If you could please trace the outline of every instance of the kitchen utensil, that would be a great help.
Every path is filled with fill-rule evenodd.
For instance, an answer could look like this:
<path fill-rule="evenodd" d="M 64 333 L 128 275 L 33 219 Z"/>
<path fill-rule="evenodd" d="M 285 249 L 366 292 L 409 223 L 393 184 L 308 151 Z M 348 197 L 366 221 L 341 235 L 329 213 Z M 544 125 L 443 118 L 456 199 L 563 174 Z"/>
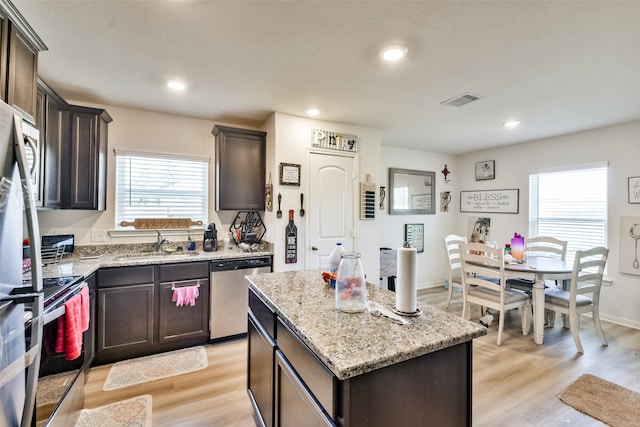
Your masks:
<path fill-rule="evenodd" d="M 278 195 L 278 209 L 276 213 L 277 218 L 282 218 L 281 203 L 281 199 L 282 197 L 280 192 Z"/>
<path fill-rule="evenodd" d="M 638 240 L 640 240 L 640 235 L 634 233 L 634 227 L 638 227 L 638 224 L 634 224 L 630 229 L 629 233 L 631 237 L 635 240 L 634 251 L 635 251 L 635 255 L 633 263 L 633 268 L 636 269 L 640 269 L 640 263 L 638 259 Z"/>
<path fill-rule="evenodd" d="M 302 192 L 300 195 L 300 199 L 301 207 L 300 212 L 299 212 L 301 217 L 304 217 L 305 213 L 304 206 L 304 196 Z"/>

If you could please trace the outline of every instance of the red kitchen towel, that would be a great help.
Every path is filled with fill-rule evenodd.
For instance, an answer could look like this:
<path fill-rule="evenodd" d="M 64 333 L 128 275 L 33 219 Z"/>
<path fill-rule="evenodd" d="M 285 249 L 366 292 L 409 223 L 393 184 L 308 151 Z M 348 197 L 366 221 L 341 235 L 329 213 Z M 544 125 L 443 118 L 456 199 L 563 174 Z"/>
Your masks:
<path fill-rule="evenodd" d="M 90 317 L 90 307 L 89 290 L 87 286 L 84 286 L 81 290 L 80 294 L 81 298 L 81 324 L 82 332 L 86 331 L 89 327 Z"/>
<path fill-rule="evenodd" d="M 80 294 L 75 296 L 64 303 L 66 313 L 58 318 L 58 326 L 56 346 L 56 352 L 64 352 L 66 360 L 72 360 L 76 359 L 81 355 L 83 334 L 83 320 L 88 318 L 88 292 L 87 295 L 87 304 L 83 304 L 82 290 Z M 86 315 L 82 313 L 86 311 Z M 85 322 L 88 324 L 88 320 Z"/>

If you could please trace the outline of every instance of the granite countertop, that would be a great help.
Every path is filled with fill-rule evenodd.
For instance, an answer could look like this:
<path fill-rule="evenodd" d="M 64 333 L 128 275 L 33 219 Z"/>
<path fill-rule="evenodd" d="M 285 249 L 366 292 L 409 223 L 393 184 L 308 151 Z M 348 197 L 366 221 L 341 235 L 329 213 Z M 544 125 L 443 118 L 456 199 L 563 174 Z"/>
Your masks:
<path fill-rule="evenodd" d="M 469 341 L 486 333 L 486 328 L 428 305 L 417 303 L 422 315 L 417 317 L 404 317 L 410 323 L 402 325 L 385 318 L 373 315 L 366 311 L 362 313 L 343 313 L 335 310 L 335 290 L 323 282 L 320 269 L 288 272 L 260 274 L 246 278 L 251 289 L 257 292 L 277 314 L 339 379 L 345 379 Z M 390 309 L 395 305 L 395 294 L 372 284 L 367 283 L 368 299 Z"/>
<path fill-rule="evenodd" d="M 88 253 L 80 251 L 71 255 L 65 255 L 59 263 L 43 266 L 43 278 L 71 276 L 81 276 L 86 277 L 101 268 L 108 267 L 122 267 L 153 264 L 162 264 L 217 260 L 225 259 L 257 257 L 273 255 L 272 251 L 264 250 L 253 252 L 244 252 L 236 248 L 207 252 L 200 250 L 192 252 L 178 252 L 171 254 L 153 254 L 143 255 L 138 251 L 127 251 L 122 249 L 121 245 L 105 245 L 100 247 L 100 253 Z M 30 273 L 25 273 L 24 279 L 30 278 Z"/>

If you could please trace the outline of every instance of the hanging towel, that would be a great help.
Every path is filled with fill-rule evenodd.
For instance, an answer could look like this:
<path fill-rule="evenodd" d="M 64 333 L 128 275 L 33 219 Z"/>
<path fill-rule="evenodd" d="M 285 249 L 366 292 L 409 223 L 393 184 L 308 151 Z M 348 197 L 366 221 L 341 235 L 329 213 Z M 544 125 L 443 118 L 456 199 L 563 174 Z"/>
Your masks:
<path fill-rule="evenodd" d="M 80 295 L 81 299 L 81 324 L 82 332 L 88 331 L 90 320 L 90 305 L 89 288 L 86 286 L 81 289 Z"/>
<path fill-rule="evenodd" d="M 64 352 L 66 360 L 72 360 L 76 359 L 81 355 L 82 347 L 82 331 L 84 315 L 88 318 L 88 314 L 83 315 L 83 311 L 82 295 L 78 294 L 64 303 L 65 311 L 65 315 L 58 317 L 58 326 L 56 346 L 56 352 Z M 86 306 L 88 310 L 88 303 Z"/>
<path fill-rule="evenodd" d="M 195 285 L 193 286 L 188 286 L 176 288 L 173 290 L 172 301 L 175 302 L 178 307 L 185 305 L 195 306 L 195 302 L 199 295 L 199 287 Z"/>

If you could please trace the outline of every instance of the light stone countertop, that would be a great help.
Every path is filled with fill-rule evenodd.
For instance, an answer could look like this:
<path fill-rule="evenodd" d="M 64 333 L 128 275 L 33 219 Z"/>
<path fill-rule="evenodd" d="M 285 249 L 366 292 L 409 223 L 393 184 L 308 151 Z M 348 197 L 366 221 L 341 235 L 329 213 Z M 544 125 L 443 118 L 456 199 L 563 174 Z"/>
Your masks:
<path fill-rule="evenodd" d="M 98 258 L 92 258 L 81 252 L 70 255 L 65 255 L 59 263 L 43 266 L 43 278 L 71 276 L 81 276 L 86 277 L 101 268 L 110 267 L 122 267 L 155 264 L 165 264 L 216 260 L 268 256 L 273 256 L 272 251 L 244 252 L 235 247 L 231 249 L 208 252 L 200 250 L 192 252 L 178 252 L 171 254 L 156 254 L 142 255 L 138 252 L 123 251 L 121 245 L 103 245 Z M 25 273 L 24 278 L 29 279 L 31 273 Z"/>
<path fill-rule="evenodd" d="M 335 290 L 323 282 L 320 269 L 299 271 L 261 274 L 247 277 L 250 288 L 256 292 L 338 378 L 342 380 L 472 340 L 486 334 L 486 328 L 431 306 L 417 303 L 422 315 L 417 317 L 404 317 L 410 324 L 402 325 L 385 318 L 373 315 L 366 311 L 362 313 L 345 313 L 335 310 Z M 368 299 L 390 309 L 395 305 L 395 293 L 367 283 Z"/>

